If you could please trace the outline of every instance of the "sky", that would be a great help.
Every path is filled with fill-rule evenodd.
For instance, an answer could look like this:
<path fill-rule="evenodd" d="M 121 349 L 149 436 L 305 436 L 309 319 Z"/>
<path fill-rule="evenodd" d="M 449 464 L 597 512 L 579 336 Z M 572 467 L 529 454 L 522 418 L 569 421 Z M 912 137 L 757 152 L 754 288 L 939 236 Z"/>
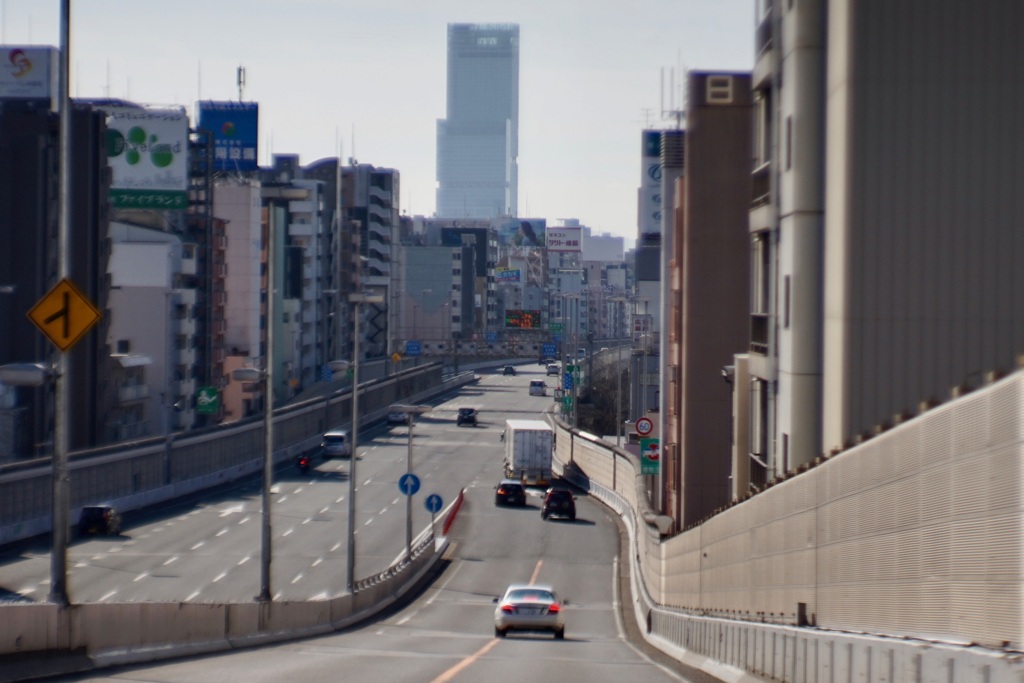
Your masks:
<path fill-rule="evenodd" d="M 335 156 L 398 170 L 401 175 L 400 209 L 411 215 L 433 215 L 435 201 L 436 121 L 445 118 L 447 23 L 518 23 L 520 27 L 520 111 L 519 216 L 549 219 L 575 218 L 598 233 L 624 236 L 628 246 L 636 236 L 641 130 L 675 125 L 661 110 L 682 108 L 682 99 L 670 84 L 686 71 L 748 71 L 753 67 L 754 0 L 221 0 L 71 0 L 71 97 L 114 97 L 151 105 L 182 105 L 193 115 L 196 100 L 238 100 L 237 67 L 244 66 L 247 80 L 241 98 L 260 103 L 260 165 L 269 165 L 272 154 L 298 154 L 302 165 Z M 59 45 L 60 0 L 0 0 L 0 45 Z"/>

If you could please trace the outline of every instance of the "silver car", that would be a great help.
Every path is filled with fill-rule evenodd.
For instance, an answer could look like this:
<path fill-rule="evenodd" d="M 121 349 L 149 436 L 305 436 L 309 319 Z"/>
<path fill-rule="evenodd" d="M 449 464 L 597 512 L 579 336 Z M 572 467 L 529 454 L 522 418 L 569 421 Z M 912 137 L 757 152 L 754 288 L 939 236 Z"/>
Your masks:
<path fill-rule="evenodd" d="M 534 631 L 551 631 L 556 639 L 563 639 L 565 630 L 564 615 L 564 606 L 566 602 L 559 599 L 551 586 L 539 585 L 513 584 L 508 587 L 502 597 L 494 600 L 498 605 L 495 611 L 495 637 L 503 638 L 509 630 Z"/>

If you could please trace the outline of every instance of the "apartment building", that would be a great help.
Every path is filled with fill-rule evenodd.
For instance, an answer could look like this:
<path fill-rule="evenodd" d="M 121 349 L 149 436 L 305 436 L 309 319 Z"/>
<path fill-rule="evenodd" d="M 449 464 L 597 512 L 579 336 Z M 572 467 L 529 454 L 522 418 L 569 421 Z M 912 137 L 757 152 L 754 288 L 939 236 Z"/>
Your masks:
<path fill-rule="evenodd" d="M 753 193 L 749 222 L 751 253 L 751 332 L 748 350 L 736 358 L 736 375 L 749 374 L 749 436 L 744 443 L 753 485 L 846 447 L 914 414 L 921 408 L 982 382 L 986 374 L 1013 368 L 1024 345 L 1024 311 L 1018 306 L 1024 274 L 1016 265 L 1024 255 L 1020 234 L 1024 209 L 1014 193 L 1024 92 L 1019 86 L 1024 70 L 1024 49 L 1012 30 L 1022 18 L 1019 2 L 998 0 L 967 12 L 960 2 L 872 3 L 841 0 L 762 1 L 757 4 Z M 747 416 L 737 415 L 737 434 L 746 428 Z"/>

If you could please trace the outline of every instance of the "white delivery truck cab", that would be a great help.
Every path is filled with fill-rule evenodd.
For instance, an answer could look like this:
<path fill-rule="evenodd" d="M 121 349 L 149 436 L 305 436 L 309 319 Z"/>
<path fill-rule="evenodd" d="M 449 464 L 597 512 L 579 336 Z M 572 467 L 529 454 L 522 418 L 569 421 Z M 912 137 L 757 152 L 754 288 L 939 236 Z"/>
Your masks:
<path fill-rule="evenodd" d="M 546 485 L 550 483 L 552 476 L 553 431 L 547 422 L 540 420 L 506 419 L 505 440 L 506 451 L 505 458 L 505 477 L 516 479 L 527 485 Z"/>

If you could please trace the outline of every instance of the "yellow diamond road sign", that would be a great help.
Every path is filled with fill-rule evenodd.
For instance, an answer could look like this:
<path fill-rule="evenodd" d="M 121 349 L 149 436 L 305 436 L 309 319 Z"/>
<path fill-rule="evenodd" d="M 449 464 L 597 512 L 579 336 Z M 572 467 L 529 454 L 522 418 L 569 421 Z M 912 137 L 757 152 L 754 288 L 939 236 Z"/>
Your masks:
<path fill-rule="evenodd" d="M 394 352 L 391 358 L 392 362 L 397 363 L 398 363 L 402 360 L 402 356 L 396 352 L 395 354 Z"/>
<path fill-rule="evenodd" d="M 27 314 L 30 319 L 61 351 L 66 351 L 79 341 L 82 336 L 97 323 L 101 316 L 100 312 L 90 300 L 68 279 L 63 279 L 54 286 Z"/>

